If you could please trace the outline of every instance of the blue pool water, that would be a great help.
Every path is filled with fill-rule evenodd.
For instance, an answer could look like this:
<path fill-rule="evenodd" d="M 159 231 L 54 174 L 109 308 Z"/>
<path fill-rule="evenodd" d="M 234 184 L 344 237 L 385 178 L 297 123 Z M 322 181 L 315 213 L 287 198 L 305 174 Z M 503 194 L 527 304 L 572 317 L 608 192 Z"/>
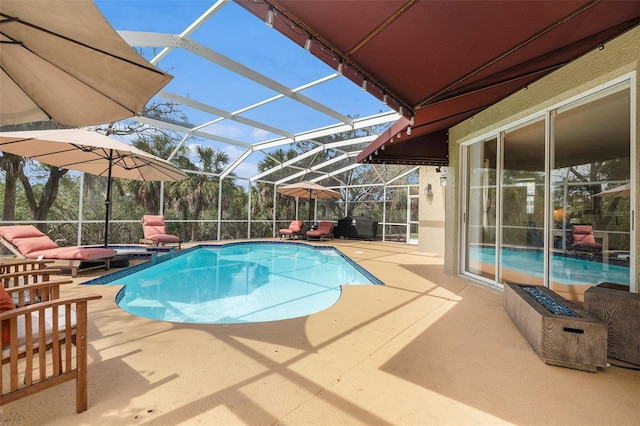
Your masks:
<path fill-rule="evenodd" d="M 126 286 L 117 295 L 117 303 L 124 310 L 132 314 L 148 318 L 175 322 L 196 323 L 231 323 L 271 321 L 304 316 L 326 309 L 339 299 L 342 285 L 359 285 L 382 284 L 377 279 L 332 247 L 315 247 L 300 243 L 263 243 L 235 243 L 218 246 L 201 246 L 170 255 L 159 257 L 154 265 L 124 276 L 116 277 L 108 283 Z"/>
<path fill-rule="evenodd" d="M 603 282 L 611 282 L 628 285 L 630 281 L 629 267 L 592 260 L 583 257 L 567 256 L 560 254 L 554 254 L 551 258 L 550 266 L 551 280 L 563 284 L 573 285 L 580 284 L 596 285 Z M 508 269 L 538 277 L 543 278 L 543 266 L 544 256 L 541 250 L 502 248 L 501 253 L 502 267 Z M 492 264 L 495 264 L 495 248 L 487 247 L 471 247 L 469 251 L 469 260 Z"/>

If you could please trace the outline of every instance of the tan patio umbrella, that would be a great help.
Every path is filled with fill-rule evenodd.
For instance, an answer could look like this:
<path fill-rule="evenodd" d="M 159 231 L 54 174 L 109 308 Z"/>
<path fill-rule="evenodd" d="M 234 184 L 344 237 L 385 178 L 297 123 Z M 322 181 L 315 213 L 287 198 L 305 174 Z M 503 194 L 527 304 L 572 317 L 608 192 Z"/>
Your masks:
<path fill-rule="evenodd" d="M 107 184 L 104 245 L 108 246 L 111 192 L 111 178 L 115 177 L 145 181 L 178 181 L 188 177 L 183 171 L 171 163 L 131 146 L 95 132 L 77 129 L 26 131 L 12 132 L 0 132 L 0 151 L 33 159 L 62 168 L 90 173 L 99 176 L 107 176 L 108 180 Z"/>
<path fill-rule="evenodd" d="M 309 206 L 309 226 L 311 223 L 311 199 L 337 199 L 342 198 L 341 194 L 334 190 L 325 187 L 318 184 L 306 181 L 302 181 L 296 183 L 284 185 L 277 189 L 277 192 L 289 196 L 304 198 L 309 198 L 310 205 Z"/>
<path fill-rule="evenodd" d="M 622 197 L 630 195 L 630 190 L 631 184 L 627 183 L 620 186 L 609 189 L 606 190 L 594 195 L 600 197 Z"/>
<path fill-rule="evenodd" d="M 103 124 L 140 114 L 145 105 L 173 77 L 158 69 L 139 55 L 116 33 L 91 0 L 60 1 L 30 0 L 1 0 L 0 5 L 0 125 L 18 124 L 52 119 L 63 124 L 74 126 Z"/>

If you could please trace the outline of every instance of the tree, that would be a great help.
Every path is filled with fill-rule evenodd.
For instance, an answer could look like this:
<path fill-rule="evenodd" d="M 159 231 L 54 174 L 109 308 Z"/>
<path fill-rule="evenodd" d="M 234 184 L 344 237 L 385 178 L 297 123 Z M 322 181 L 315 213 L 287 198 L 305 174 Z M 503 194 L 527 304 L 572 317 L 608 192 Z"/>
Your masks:
<path fill-rule="evenodd" d="M 144 211 L 150 214 L 158 214 L 160 211 L 160 190 L 161 186 L 160 182 L 146 182 L 134 180 L 128 180 L 125 185 L 127 190 L 142 207 Z M 168 159 L 178 145 L 176 138 L 164 133 L 158 133 L 150 135 L 144 135 L 133 141 L 132 145 L 139 149 L 164 159 Z M 187 150 L 183 145 L 173 158 L 173 163 L 187 167 L 189 166 L 189 161 L 186 156 Z"/>
<path fill-rule="evenodd" d="M 33 214 L 35 220 L 46 220 L 49 210 L 56 198 L 59 185 L 58 180 L 67 173 L 58 167 L 48 166 L 50 172 L 45 189 L 40 195 L 39 202 L 36 201 L 33 188 L 29 180 L 24 171 L 27 159 L 15 155 L 4 153 L 0 160 L 0 168 L 6 172 L 7 183 L 5 187 L 5 204 L 3 208 L 3 220 L 10 221 L 15 219 L 16 195 L 16 185 L 17 181 L 21 182 L 24 188 L 28 198 L 29 207 Z M 69 127 L 52 121 L 46 122 L 38 122 L 15 125 L 0 126 L 0 131 L 40 130 L 66 128 Z M 37 224 L 38 228 L 45 232 L 47 231 L 45 224 Z"/>
<path fill-rule="evenodd" d="M 21 175 L 23 175 L 24 162 L 24 158 L 12 154 L 4 153 L 0 158 L 0 167 L 5 173 L 4 201 L 3 208 L 3 214 L 2 219 L 5 221 L 11 221 L 15 219 L 16 187 Z"/>
<path fill-rule="evenodd" d="M 254 191 L 255 198 L 252 198 L 256 201 L 252 203 L 252 217 L 256 219 L 271 219 L 272 217 L 274 184 L 258 182 Z M 284 149 L 278 149 L 271 153 L 264 159 L 259 162 L 258 167 L 259 171 L 262 172 L 272 169 L 298 156 L 299 152 L 294 149 L 282 150 Z M 295 199 L 292 197 L 278 197 L 276 211 L 280 218 L 293 219 L 295 212 Z M 277 170 L 270 175 L 270 179 L 277 180 L 286 176 L 286 170 Z"/>
<path fill-rule="evenodd" d="M 24 172 L 24 167 L 26 162 L 24 158 L 4 153 L 0 159 L 0 168 L 6 172 L 6 180 L 3 211 L 3 220 L 8 221 L 14 220 L 15 216 L 16 190 L 16 184 L 19 180 L 24 187 L 30 209 L 33 212 L 33 220 L 46 221 L 50 210 L 58 194 L 59 181 L 68 171 L 48 165 L 50 172 L 43 190 L 37 200 L 30 180 Z M 146 134 L 150 131 L 157 131 L 146 125 L 129 120 L 125 120 L 98 127 L 95 131 L 107 135 L 136 135 L 141 136 Z M 163 118 L 169 121 L 177 121 L 184 120 L 184 116 L 175 103 L 167 102 L 153 102 L 147 107 L 142 114 L 158 118 Z M 69 127 L 53 121 L 44 121 L 14 125 L 0 126 L 0 131 L 43 130 L 67 128 Z M 47 232 L 46 225 L 37 225 L 42 231 Z"/>
<path fill-rule="evenodd" d="M 174 133 L 168 130 L 154 127 L 132 120 L 122 120 L 117 122 L 109 123 L 95 127 L 95 131 L 104 135 L 111 136 L 131 137 L 133 136 L 139 139 L 145 139 L 151 134 L 163 134 L 174 139 Z M 178 124 L 188 127 L 195 127 L 186 123 L 187 119 L 183 112 L 180 110 L 179 105 L 172 102 L 152 102 L 145 107 L 141 115 L 150 118 Z"/>
<path fill-rule="evenodd" d="M 190 169 L 199 171 L 201 173 L 192 175 L 187 179 L 172 184 L 168 191 L 175 209 L 182 214 L 183 222 L 192 219 L 191 234 L 191 240 L 195 242 L 198 238 L 198 223 L 204 210 L 217 204 L 219 181 L 219 175 L 230 160 L 228 155 L 222 151 L 217 151 L 210 147 L 196 145 L 194 151 L 196 155 L 196 162 L 191 165 Z"/>
<path fill-rule="evenodd" d="M 382 215 L 375 215 L 371 210 L 372 202 L 376 197 L 372 196 L 379 193 L 378 201 L 382 199 L 382 187 L 374 184 L 379 178 L 372 165 L 360 165 L 362 166 L 343 172 L 339 178 L 342 183 L 346 188 L 343 196 L 347 204 L 348 210 L 345 215 L 354 216 L 359 215 L 373 217 L 377 219 L 382 219 Z M 342 216 L 342 212 L 334 211 L 341 206 L 333 205 L 334 210 L 333 214 Z"/>
<path fill-rule="evenodd" d="M 57 197 L 59 188 L 60 180 L 63 176 L 67 174 L 68 170 L 56 167 L 48 166 L 49 174 L 46 182 L 40 194 L 38 202 L 36 199 L 36 195 L 31 184 L 23 172 L 20 176 L 20 181 L 22 182 L 28 204 L 33 215 L 34 220 L 39 221 L 46 221 L 50 210 Z M 46 232 L 46 228 L 45 224 L 38 224 L 43 231 Z"/>

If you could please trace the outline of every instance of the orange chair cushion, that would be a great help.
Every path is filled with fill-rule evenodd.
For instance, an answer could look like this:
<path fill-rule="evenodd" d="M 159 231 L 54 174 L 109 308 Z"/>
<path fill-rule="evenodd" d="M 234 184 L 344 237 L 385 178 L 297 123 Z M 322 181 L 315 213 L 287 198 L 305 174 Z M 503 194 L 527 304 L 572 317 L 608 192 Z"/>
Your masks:
<path fill-rule="evenodd" d="M 3 286 L 0 285 L 0 312 L 5 312 L 16 308 L 11 298 Z M 7 319 L 2 322 L 2 347 L 9 343 L 10 337 L 10 323 Z"/>
<path fill-rule="evenodd" d="M 41 256 L 46 259 L 75 260 L 99 260 L 116 256 L 117 252 L 116 250 L 107 248 L 91 247 L 61 247 L 50 249 L 30 252 L 27 257 L 32 259 L 36 259 Z"/>
<path fill-rule="evenodd" d="M 142 220 L 144 237 L 147 239 L 152 239 L 151 236 L 161 235 L 166 233 L 165 229 L 165 221 L 163 215 L 144 215 Z"/>
<path fill-rule="evenodd" d="M 30 225 L 15 225 L 11 226 L 0 226 L 0 236 L 11 242 L 12 241 L 17 238 L 27 238 L 44 236 L 45 234 L 43 233 L 34 226 Z"/>
<path fill-rule="evenodd" d="M 279 230 L 280 235 L 281 234 L 290 234 L 299 233 L 301 230 L 304 222 L 302 221 L 292 221 L 289 226 L 288 228 L 284 228 Z"/>
<path fill-rule="evenodd" d="M 23 238 L 15 238 L 12 242 L 20 251 L 23 255 L 27 256 L 33 252 L 51 249 L 56 249 L 60 247 L 47 236 L 43 234 L 43 236 Z"/>
<path fill-rule="evenodd" d="M 154 234 L 146 235 L 145 238 L 149 240 L 156 241 L 162 243 L 176 243 L 180 241 L 180 239 L 178 236 L 162 233 L 164 234 Z"/>
<path fill-rule="evenodd" d="M 47 259 L 76 260 L 97 260 L 117 256 L 117 251 L 112 249 L 95 247 L 60 247 L 51 239 L 32 225 L 18 225 L 16 226 L 4 226 L 0 227 L 0 235 L 16 247 L 22 254 L 25 258 L 36 259 L 41 256 Z"/>
<path fill-rule="evenodd" d="M 586 246 L 601 247 L 601 244 L 596 242 L 593 232 L 592 226 L 588 225 L 573 225 L 572 230 L 574 244 L 579 245 Z"/>
<path fill-rule="evenodd" d="M 311 230 L 306 233 L 309 236 L 315 237 L 329 235 L 327 234 L 331 234 L 334 224 L 335 223 L 326 221 L 323 221 L 318 224 L 318 226 L 317 230 Z"/>

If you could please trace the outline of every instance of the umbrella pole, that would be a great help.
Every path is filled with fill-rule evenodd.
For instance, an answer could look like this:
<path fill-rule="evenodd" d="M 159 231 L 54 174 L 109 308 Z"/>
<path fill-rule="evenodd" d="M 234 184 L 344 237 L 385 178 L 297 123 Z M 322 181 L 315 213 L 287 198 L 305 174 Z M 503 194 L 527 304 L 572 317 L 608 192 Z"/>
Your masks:
<path fill-rule="evenodd" d="M 109 235 L 110 209 L 111 180 L 112 170 L 112 162 L 113 150 L 110 150 L 109 161 L 108 175 L 107 188 L 105 202 L 105 221 L 104 244 L 105 249 L 108 245 Z"/>
<path fill-rule="evenodd" d="M 312 204 L 311 206 L 312 200 L 312 191 L 310 188 L 309 193 L 309 215 L 308 213 L 309 220 L 308 225 L 310 230 L 312 228 L 311 219 L 312 216 L 311 212 Z"/>

